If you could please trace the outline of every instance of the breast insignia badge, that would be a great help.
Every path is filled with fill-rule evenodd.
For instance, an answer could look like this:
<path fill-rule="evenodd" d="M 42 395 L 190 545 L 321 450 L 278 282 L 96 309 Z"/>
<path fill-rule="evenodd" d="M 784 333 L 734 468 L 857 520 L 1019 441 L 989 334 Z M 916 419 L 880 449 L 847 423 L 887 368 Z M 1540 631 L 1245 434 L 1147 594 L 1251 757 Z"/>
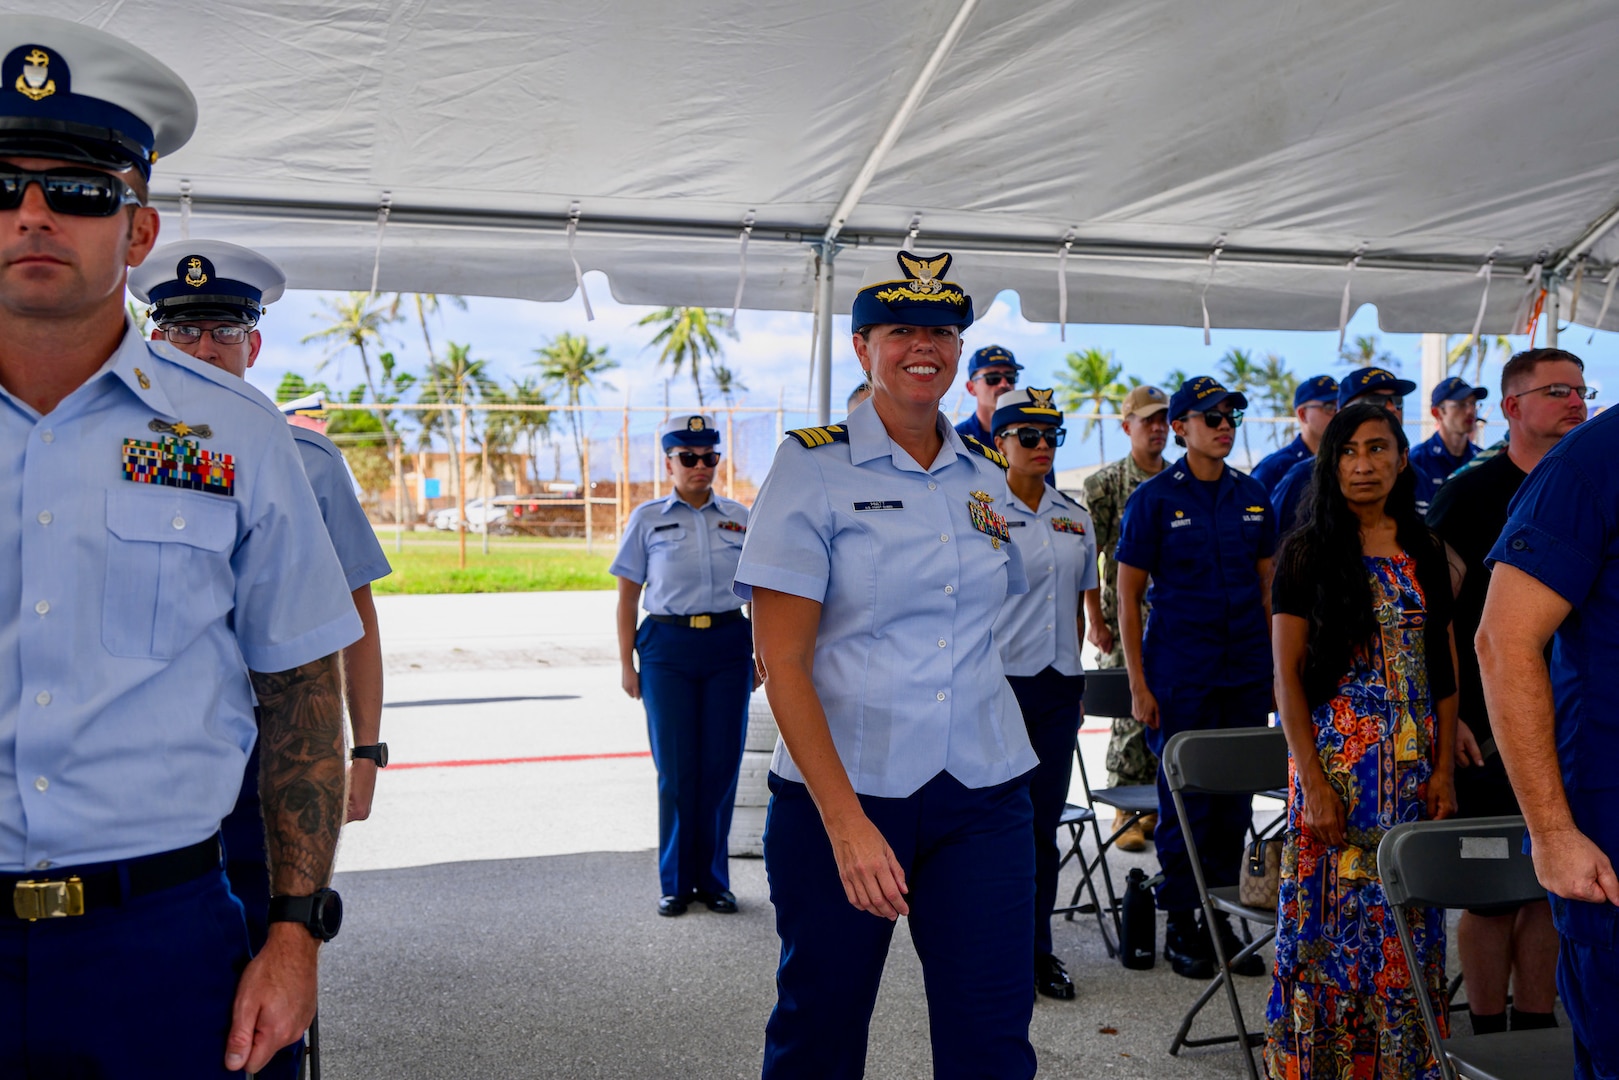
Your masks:
<path fill-rule="evenodd" d="M 987 502 L 976 499 L 968 501 L 969 515 L 974 528 L 990 537 L 993 550 L 999 550 L 1002 542 L 1010 540 L 1010 533 L 1006 518 L 992 510 Z"/>
<path fill-rule="evenodd" d="M 213 434 L 211 426 L 206 424 L 190 425 L 182 421 L 173 424 L 154 418 L 148 424 L 149 430 L 159 434 L 171 434 L 179 438 L 195 437 L 205 439 L 212 438 Z"/>
<path fill-rule="evenodd" d="M 993 502 L 993 498 L 990 494 L 976 490 L 969 493 L 971 498 L 985 504 L 989 504 Z"/>

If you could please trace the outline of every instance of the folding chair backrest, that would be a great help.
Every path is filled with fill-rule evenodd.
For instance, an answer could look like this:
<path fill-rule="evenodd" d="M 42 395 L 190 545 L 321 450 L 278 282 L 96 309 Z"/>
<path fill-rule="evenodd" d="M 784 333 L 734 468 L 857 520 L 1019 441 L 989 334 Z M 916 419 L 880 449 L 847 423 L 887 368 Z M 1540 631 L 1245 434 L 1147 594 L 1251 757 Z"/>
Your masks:
<path fill-rule="evenodd" d="M 1083 711 L 1085 715 L 1111 719 L 1131 717 L 1133 710 L 1127 668 L 1115 668 L 1085 671 L 1085 686 L 1083 698 Z"/>
<path fill-rule="evenodd" d="M 1252 794 L 1286 786 L 1288 781 L 1288 751 L 1285 734 L 1278 728 L 1243 728 L 1183 732 L 1170 739 L 1161 758 L 1167 781 L 1172 790 L 1218 794 Z"/>
<path fill-rule="evenodd" d="M 1501 905 L 1544 899 L 1547 893 L 1536 877 L 1531 857 L 1522 850 L 1526 828 L 1523 817 L 1501 817 L 1414 822 L 1395 826 L 1383 837 L 1377 852 L 1378 869 L 1388 901 L 1393 905 L 1456 908 Z"/>

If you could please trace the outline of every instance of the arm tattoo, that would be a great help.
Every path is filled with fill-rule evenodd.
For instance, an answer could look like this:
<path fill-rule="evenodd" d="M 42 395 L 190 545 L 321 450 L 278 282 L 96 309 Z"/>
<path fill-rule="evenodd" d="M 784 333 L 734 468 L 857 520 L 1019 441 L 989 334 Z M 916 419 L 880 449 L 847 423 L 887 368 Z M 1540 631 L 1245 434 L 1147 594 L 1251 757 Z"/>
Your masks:
<path fill-rule="evenodd" d="M 252 682 L 260 704 L 260 796 L 264 815 L 273 893 L 280 895 L 306 895 L 328 884 L 345 805 L 341 687 L 337 654 L 279 673 L 252 673 Z"/>

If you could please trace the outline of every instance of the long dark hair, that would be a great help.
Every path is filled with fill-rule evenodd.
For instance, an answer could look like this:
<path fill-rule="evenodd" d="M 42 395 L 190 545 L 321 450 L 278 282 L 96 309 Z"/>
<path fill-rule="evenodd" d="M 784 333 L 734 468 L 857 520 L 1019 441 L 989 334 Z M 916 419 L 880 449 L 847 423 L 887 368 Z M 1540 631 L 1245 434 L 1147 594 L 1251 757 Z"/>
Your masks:
<path fill-rule="evenodd" d="M 1302 584 L 1311 597 L 1306 668 L 1334 681 L 1352 667 L 1355 646 L 1368 646 L 1380 631 L 1372 604 L 1371 586 L 1363 561 L 1360 522 L 1342 492 L 1337 469 L 1346 445 L 1363 424 L 1376 421 L 1387 425 L 1401 454 L 1409 454 L 1409 442 L 1397 417 L 1380 404 L 1361 402 L 1341 410 L 1328 425 L 1315 458 L 1309 488 L 1301 501 L 1297 523 L 1284 539 L 1277 560 L 1277 573 L 1296 588 Z M 1419 583 L 1427 597 L 1450 589 L 1449 570 L 1442 548 L 1416 509 L 1414 471 L 1408 463 L 1398 476 L 1385 504 L 1386 512 L 1396 521 L 1398 545 L 1414 560 Z"/>

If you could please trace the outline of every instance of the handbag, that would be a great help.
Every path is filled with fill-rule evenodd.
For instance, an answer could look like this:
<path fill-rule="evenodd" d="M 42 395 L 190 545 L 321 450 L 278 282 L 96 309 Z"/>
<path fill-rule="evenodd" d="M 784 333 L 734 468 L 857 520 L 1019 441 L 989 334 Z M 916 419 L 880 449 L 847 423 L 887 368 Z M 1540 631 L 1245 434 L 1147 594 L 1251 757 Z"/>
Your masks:
<path fill-rule="evenodd" d="M 1263 909 L 1273 909 L 1278 906 L 1282 841 L 1278 838 L 1254 840 L 1246 849 L 1238 884 L 1240 902 L 1246 906 Z"/>

